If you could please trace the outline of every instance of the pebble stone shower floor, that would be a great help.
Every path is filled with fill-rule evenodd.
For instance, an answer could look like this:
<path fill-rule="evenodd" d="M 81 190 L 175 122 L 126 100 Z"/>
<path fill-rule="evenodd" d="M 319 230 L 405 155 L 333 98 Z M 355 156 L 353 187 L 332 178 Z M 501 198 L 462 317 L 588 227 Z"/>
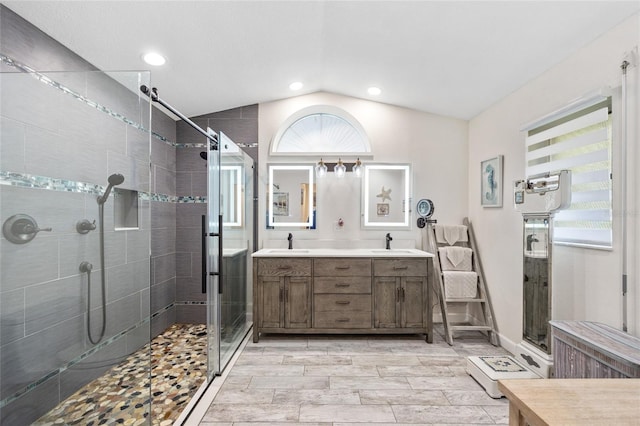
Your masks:
<path fill-rule="evenodd" d="M 149 344 L 127 358 L 102 376 L 83 387 L 33 424 L 40 426 L 59 425 L 80 425 L 87 426 L 110 425 L 141 425 L 147 423 L 149 415 Z M 172 425 L 206 377 L 206 325 L 175 324 L 151 341 L 152 358 L 151 363 L 151 408 L 152 425 L 161 426 Z"/>

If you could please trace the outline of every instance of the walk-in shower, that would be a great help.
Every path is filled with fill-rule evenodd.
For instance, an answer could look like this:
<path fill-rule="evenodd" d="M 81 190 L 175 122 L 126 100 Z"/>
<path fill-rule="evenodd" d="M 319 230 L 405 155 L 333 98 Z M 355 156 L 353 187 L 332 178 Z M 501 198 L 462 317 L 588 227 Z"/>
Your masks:
<path fill-rule="evenodd" d="M 184 185 L 180 178 L 191 178 L 189 170 L 176 170 L 185 164 L 177 153 L 197 156 L 203 149 L 212 149 L 201 136 L 194 144 L 177 135 L 178 122 L 156 109 L 139 91 L 140 84 L 150 84 L 149 72 L 101 72 L 0 4 L 0 88 L 0 222 L 3 226 L 0 242 L 0 424 L 13 426 L 56 424 L 157 424 L 177 420 L 208 375 L 220 370 L 211 368 L 206 354 L 215 353 L 214 359 L 227 359 L 248 324 L 245 313 L 251 312 L 242 259 L 250 259 L 253 189 L 251 185 L 252 163 L 233 160 L 242 153 L 228 154 L 227 159 L 236 163 L 228 174 L 228 195 L 241 194 L 244 205 L 228 206 L 234 220 L 225 228 L 225 240 L 234 243 L 224 247 L 222 261 L 226 266 L 221 333 L 212 333 L 207 328 L 214 312 L 205 295 L 200 292 L 200 215 L 207 211 L 207 184 L 204 161 L 187 161 L 194 166 L 192 185 Z M 45 63 L 91 71 L 45 72 L 35 71 Z M 218 338 L 220 350 L 212 351 L 210 337 Z M 225 322 L 226 312 L 238 319 Z"/>

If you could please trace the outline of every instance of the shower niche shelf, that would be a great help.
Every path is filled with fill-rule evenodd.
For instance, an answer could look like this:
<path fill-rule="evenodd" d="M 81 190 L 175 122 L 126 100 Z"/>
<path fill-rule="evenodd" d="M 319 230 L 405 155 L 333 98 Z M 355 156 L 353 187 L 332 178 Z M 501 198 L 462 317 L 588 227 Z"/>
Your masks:
<path fill-rule="evenodd" d="M 117 188 L 115 189 L 114 206 L 114 224 L 115 230 L 126 230 L 139 229 L 139 213 L 138 191 Z"/>

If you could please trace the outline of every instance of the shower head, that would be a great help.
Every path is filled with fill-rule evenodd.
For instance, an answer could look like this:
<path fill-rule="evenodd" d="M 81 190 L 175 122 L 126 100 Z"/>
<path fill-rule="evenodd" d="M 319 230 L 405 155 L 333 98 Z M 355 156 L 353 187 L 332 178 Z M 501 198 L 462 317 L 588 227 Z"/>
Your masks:
<path fill-rule="evenodd" d="M 119 174 L 113 174 L 108 177 L 108 185 L 103 195 L 98 197 L 97 200 L 98 204 L 100 205 L 104 204 L 107 200 L 111 190 L 114 186 L 122 184 L 125 180 L 123 175 Z"/>

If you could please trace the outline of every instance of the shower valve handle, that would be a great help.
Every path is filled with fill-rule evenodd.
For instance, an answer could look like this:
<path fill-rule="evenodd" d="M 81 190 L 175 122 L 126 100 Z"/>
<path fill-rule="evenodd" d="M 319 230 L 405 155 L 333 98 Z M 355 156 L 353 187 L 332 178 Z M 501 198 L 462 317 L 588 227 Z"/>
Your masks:
<path fill-rule="evenodd" d="M 91 222 L 86 219 L 85 219 L 78 221 L 76 224 L 76 229 L 78 233 L 83 234 L 87 234 L 88 232 L 96 229 L 96 221 Z"/>
<path fill-rule="evenodd" d="M 7 219 L 3 225 L 3 234 L 8 240 L 16 244 L 24 244 L 29 242 L 34 239 L 37 234 L 42 231 L 51 232 L 52 228 L 51 227 L 45 228 L 40 228 L 34 218 L 25 214 L 16 214 Z"/>

